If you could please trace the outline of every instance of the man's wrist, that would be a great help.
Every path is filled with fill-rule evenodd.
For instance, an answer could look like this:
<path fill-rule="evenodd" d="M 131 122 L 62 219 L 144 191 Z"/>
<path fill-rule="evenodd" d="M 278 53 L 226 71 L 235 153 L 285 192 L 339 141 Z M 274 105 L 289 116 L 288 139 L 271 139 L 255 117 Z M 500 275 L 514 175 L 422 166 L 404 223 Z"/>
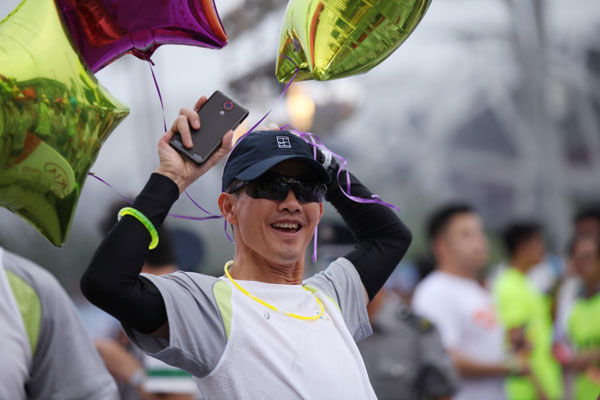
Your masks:
<path fill-rule="evenodd" d="M 327 171 L 331 177 L 332 181 L 335 180 L 337 172 L 339 168 L 339 165 L 337 161 L 331 152 L 327 151 L 324 152 L 324 159 L 323 166 Z"/>
<path fill-rule="evenodd" d="M 132 207 L 139 211 L 147 217 L 157 229 L 162 224 L 170 209 L 180 195 L 179 188 L 173 180 L 162 174 L 153 172 L 140 193 L 134 201 Z"/>
<path fill-rule="evenodd" d="M 186 187 L 185 181 L 180 177 L 167 171 L 163 170 L 159 167 L 153 172 L 162 175 L 168 178 L 176 184 L 179 190 L 179 194 L 183 193 L 185 191 Z"/>
<path fill-rule="evenodd" d="M 318 156 L 317 160 L 321 165 L 327 172 L 330 178 L 330 185 L 336 181 L 337 172 L 339 168 L 337 161 L 331 152 L 327 150 L 323 149 L 318 149 Z"/>
<path fill-rule="evenodd" d="M 322 158 L 321 163 L 323 167 L 324 168 L 329 171 L 329 168 L 332 162 L 333 159 L 334 161 L 332 153 L 326 150 L 322 150 L 321 148 Z"/>

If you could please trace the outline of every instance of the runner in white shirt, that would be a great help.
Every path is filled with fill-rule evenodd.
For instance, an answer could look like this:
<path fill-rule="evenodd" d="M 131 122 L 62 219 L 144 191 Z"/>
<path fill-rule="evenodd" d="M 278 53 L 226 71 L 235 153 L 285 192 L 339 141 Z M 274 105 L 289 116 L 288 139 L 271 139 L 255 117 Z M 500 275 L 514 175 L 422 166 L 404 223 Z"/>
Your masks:
<path fill-rule="evenodd" d="M 510 373 L 522 373 L 526 368 L 514 360 L 507 360 L 505 349 L 503 331 L 496 316 L 495 308 L 490 293 L 482 287 L 477 279 L 488 256 L 488 244 L 480 219 L 471 206 L 464 204 L 454 204 L 445 207 L 434 213 L 429 222 L 428 233 L 432 250 L 436 260 L 436 269 L 417 286 L 413 299 L 413 306 L 416 312 L 432 320 L 439 330 L 443 342 L 450 353 L 463 380 L 455 399 L 462 400 L 495 400 L 505 399 L 504 378 Z"/>

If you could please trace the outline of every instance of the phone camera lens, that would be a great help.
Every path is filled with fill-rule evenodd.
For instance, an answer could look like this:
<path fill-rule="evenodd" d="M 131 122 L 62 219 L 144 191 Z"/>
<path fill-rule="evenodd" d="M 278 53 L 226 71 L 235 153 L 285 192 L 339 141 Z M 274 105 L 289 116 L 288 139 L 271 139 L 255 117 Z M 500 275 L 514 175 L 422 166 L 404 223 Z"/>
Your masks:
<path fill-rule="evenodd" d="M 226 101 L 223 106 L 225 110 L 229 111 L 233 109 L 233 103 L 230 101 Z"/>

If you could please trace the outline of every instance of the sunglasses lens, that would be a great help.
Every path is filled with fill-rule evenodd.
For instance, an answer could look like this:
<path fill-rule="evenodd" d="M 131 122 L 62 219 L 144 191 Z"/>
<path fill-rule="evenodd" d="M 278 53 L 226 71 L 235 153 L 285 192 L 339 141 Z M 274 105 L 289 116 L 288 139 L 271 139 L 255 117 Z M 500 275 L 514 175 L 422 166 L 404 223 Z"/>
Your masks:
<path fill-rule="evenodd" d="M 324 200 L 325 190 L 324 185 L 317 184 L 311 183 L 303 183 L 292 186 L 295 195 L 300 202 L 321 202 Z"/>
<path fill-rule="evenodd" d="M 289 192 L 289 187 L 287 184 L 273 180 L 268 181 L 259 181 L 253 182 L 249 185 L 247 189 L 247 193 L 250 197 L 258 199 L 265 199 L 281 201 L 284 200 Z"/>
<path fill-rule="evenodd" d="M 258 199 L 267 199 L 271 200 L 282 201 L 287 197 L 290 190 L 292 190 L 297 199 L 302 203 L 311 202 L 323 202 L 326 190 L 326 185 L 309 182 L 305 182 L 291 178 L 281 177 L 272 179 L 263 181 L 255 181 L 250 183 L 247 187 L 246 192 L 250 197 Z"/>

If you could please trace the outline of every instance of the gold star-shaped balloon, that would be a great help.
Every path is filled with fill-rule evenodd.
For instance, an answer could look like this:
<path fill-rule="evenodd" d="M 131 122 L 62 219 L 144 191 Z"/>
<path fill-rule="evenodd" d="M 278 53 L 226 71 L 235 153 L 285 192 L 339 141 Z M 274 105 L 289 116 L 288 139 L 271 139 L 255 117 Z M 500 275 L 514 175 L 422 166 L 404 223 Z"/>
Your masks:
<path fill-rule="evenodd" d="M 0 22 L 0 205 L 18 214 L 32 224 L 53 244 L 62 245 L 66 239 L 78 199 L 89 169 L 96 158 L 100 148 L 110 133 L 127 115 L 130 110 L 102 87 L 81 61 L 70 40 L 53 0 L 24 0 L 13 12 Z"/>
<path fill-rule="evenodd" d="M 276 70 L 276 76 L 281 83 L 291 80 L 297 66 L 299 70 L 297 80 L 313 79 L 320 80 L 334 79 L 365 72 L 377 65 L 397 49 L 414 30 L 426 12 L 431 0 L 289 0 L 282 28 Z"/>

